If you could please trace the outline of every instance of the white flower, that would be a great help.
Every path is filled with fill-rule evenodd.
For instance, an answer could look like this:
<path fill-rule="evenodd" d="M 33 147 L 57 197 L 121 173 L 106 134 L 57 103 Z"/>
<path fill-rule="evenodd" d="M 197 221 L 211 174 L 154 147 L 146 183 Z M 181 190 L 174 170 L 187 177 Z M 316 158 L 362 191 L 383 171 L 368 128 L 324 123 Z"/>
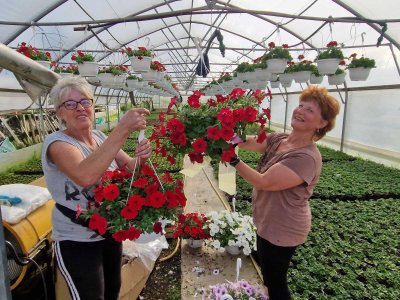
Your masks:
<path fill-rule="evenodd" d="M 219 249 L 221 246 L 220 241 L 218 240 L 213 240 L 211 243 L 212 247 L 216 248 L 214 249 Z"/>

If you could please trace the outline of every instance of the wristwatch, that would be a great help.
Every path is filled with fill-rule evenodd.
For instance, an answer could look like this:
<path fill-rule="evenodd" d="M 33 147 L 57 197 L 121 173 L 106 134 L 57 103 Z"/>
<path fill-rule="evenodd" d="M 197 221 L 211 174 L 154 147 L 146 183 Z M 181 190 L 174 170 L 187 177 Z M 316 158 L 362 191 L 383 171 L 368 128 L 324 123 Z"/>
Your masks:
<path fill-rule="evenodd" d="M 241 161 L 239 157 L 237 156 L 236 156 L 232 158 L 231 159 L 229 163 L 232 167 L 234 167 Z"/>

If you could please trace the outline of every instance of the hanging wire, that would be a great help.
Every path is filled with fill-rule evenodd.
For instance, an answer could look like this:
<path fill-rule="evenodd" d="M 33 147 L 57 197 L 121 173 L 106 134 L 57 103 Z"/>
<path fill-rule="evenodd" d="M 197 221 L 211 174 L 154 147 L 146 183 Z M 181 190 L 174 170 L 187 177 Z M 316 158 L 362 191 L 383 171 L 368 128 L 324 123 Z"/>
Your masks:
<path fill-rule="evenodd" d="M 355 25 L 355 23 L 353 23 L 350 28 L 350 38 L 354 40 L 353 41 L 352 45 L 354 46 L 356 42 L 357 34 L 357 29 Z"/>
<path fill-rule="evenodd" d="M 362 44 L 362 51 L 364 56 L 366 56 L 366 51 L 364 43 L 365 43 L 365 38 L 366 32 L 362 32 L 361 34 Z"/>

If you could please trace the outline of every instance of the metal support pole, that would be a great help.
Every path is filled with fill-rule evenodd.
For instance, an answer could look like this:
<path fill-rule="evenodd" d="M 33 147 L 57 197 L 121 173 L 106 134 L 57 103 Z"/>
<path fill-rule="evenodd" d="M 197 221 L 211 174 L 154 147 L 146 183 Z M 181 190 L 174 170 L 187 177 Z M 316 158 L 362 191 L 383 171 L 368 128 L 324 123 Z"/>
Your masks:
<path fill-rule="evenodd" d="M 284 128 L 284 133 L 286 133 L 286 125 L 287 119 L 288 103 L 288 93 L 286 87 L 285 90 L 285 97 L 284 94 L 282 92 L 281 88 L 279 87 L 281 93 L 281 97 L 282 95 L 284 102 L 285 100 L 285 111 Z"/>
<path fill-rule="evenodd" d="M 9 300 L 11 300 L 10 283 L 9 281 L 8 270 L 7 271 L 8 266 L 6 258 L 7 257 L 6 253 L 3 223 L 1 211 L 0 209 L 0 284 L 0 299 Z"/>
<path fill-rule="evenodd" d="M 96 111 L 95 106 L 98 99 L 100 95 L 102 87 L 100 87 L 100 90 L 98 95 L 96 99 L 93 99 L 94 103 L 93 102 L 94 108 L 94 123 L 93 125 L 95 130 L 96 128 Z M 98 86 L 96 86 L 94 91 L 93 94 L 94 95 L 96 95 L 96 92 L 98 88 Z"/>
<path fill-rule="evenodd" d="M 344 110 L 342 126 L 341 140 L 340 147 L 340 151 L 343 152 L 344 143 L 345 129 L 346 125 L 347 109 L 348 97 L 348 93 L 347 84 L 345 80 L 344 82 L 344 86 L 345 96 L 344 100 L 343 98 L 337 86 L 336 86 L 338 90 L 341 100 L 341 101 L 344 106 Z"/>
<path fill-rule="evenodd" d="M 46 98 L 44 96 L 40 96 L 38 99 L 39 109 L 39 119 L 40 135 L 43 142 L 44 140 L 44 139 L 47 134 L 45 127 L 43 115 L 43 104 L 44 103 Z M 43 102 L 41 101 L 43 100 Z"/>
<path fill-rule="evenodd" d="M 110 130 L 110 121 L 109 106 L 110 98 L 112 97 L 109 97 L 109 96 L 111 89 L 109 89 L 107 93 L 106 102 L 106 113 L 107 127 L 109 132 Z"/>

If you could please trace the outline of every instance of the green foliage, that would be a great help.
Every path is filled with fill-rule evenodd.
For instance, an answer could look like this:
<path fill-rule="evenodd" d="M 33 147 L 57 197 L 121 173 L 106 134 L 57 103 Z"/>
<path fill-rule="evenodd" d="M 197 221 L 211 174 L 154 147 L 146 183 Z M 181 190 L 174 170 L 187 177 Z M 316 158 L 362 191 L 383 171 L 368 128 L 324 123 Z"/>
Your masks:
<path fill-rule="evenodd" d="M 288 69 L 289 69 L 288 73 L 298 72 L 305 71 L 313 71 L 313 66 L 311 62 L 309 61 L 303 61 L 296 63 L 289 66 Z"/>
<path fill-rule="evenodd" d="M 320 52 L 317 56 L 316 58 L 317 60 L 324 59 L 332 59 L 334 58 L 339 59 L 343 59 L 344 57 L 343 52 L 337 47 L 328 47 L 328 49 Z"/>
<path fill-rule="evenodd" d="M 400 198 L 400 170 L 383 166 L 373 162 L 360 159 L 356 159 L 352 161 L 337 160 L 339 161 L 330 161 L 323 164 L 320 180 L 315 189 L 313 197 L 325 199 L 337 199 L 350 200 L 367 198 L 368 199 L 374 199 L 382 197 L 387 197 L 394 196 Z"/>
<path fill-rule="evenodd" d="M 400 257 L 398 253 L 400 230 L 400 212 L 399 199 L 382 199 L 378 201 L 365 200 L 352 202 L 336 202 L 325 200 L 311 200 L 313 215 L 313 228 L 306 243 L 297 249 L 296 254 L 293 259 L 293 266 L 289 270 L 289 284 L 295 299 L 399 299 L 400 295 Z"/>
<path fill-rule="evenodd" d="M 276 46 L 278 47 L 271 48 L 263 55 L 262 60 L 263 61 L 265 61 L 271 59 L 285 59 L 289 61 L 293 59 L 288 49 L 280 46 Z"/>
<path fill-rule="evenodd" d="M 120 105 L 120 110 L 123 112 L 125 112 L 130 109 L 133 108 L 133 104 L 131 103 L 126 103 L 128 104 L 124 104 Z"/>
<path fill-rule="evenodd" d="M 312 230 L 306 243 L 298 248 L 289 269 L 289 285 L 294 299 L 358 299 L 373 300 L 400 299 L 400 258 L 399 254 L 400 218 L 400 170 L 357 158 L 322 146 L 318 146 L 324 161 L 320 180 L 315 190 L 314 199 L 310 200 L 313 218 Z M 237 175 L 236 209 L 244 214 L 250 212 L 252 187 Z M 238 155 L 252 167 L 256 166 L 257 157 L 249 152 L 240 150 Z"/>
<path fill-rule="evenodd" d="M 367 68 L 375 68 L 376 66 L 375 61 L 374 59 L 370 59 L 363 56 L 360 58 L 353 58 L 347 68 L 356 68 L 360 67 Z"/>
<path fill-rule="evenodd" d="M 235 71 L 235 72 L 239 73 L 252 72 L 255 70 L 256 66 L 247 62 L 243 62 L 239 64 Z"/>

